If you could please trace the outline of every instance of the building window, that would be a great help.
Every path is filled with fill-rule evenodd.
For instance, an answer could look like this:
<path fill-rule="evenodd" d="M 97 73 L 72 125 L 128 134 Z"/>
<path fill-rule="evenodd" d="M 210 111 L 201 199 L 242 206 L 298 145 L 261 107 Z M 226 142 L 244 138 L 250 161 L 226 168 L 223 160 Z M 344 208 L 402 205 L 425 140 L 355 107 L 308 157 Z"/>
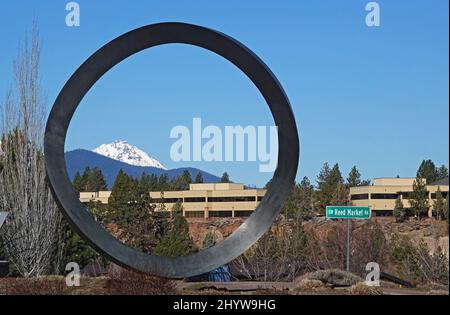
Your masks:
<path fill-rule="evenodd" d="M 447 196 L 448 192 L 441 192 L 441 194 L 444 199 L 448 197 Z M 436 197 L 437 193 L 431 193 L 431 197 L 432 199 L 436 199 Z"/>
<path fill-rule="evenodd" d="M 204 218 L 204 211 L 185 211 L 184 215 L 185 215 L 186 218 Z"/>
<path fill-rule="evenodd" d="M 353 194 L 355 195 L 351 195 L 351 200 L 368 200 L 369 198 L 369 194 Z"/>
<path fill-rule="evenodd" d="M 182 202 L 182 198 L 154 198 L 150 201 L 153 203 L 173 203 Z"/>
<path fill-rule="evenodd" d="M 204 197 L 185 197 L 184 200 L 184 202 L 205 202 L 206 200 L 206 198 Z"/>
<path fill-rule="evenodd" d="M 209 211 L 208 213 L 209 217 L 232 217 L 232 211 Z"/>
<path fill-rule="evenodd" d="M 258 196 L 257 199 L 258 202 L 261 202 L 264 197 L 265 196 Z"/>
<path fill-rule="evenodd" d="M 372 198 L 370 199 L 396 199 L 398 198 L 398 194 L 388 194 L 376 193 L 372 193 L 370 197 Z"/>
<path fill-rule="evenodd" d="M 403 199 L 411 199 L 412 195 L 412 192 L 401 192 L 401 195 Z"/>
<path fill-rule="evenodd" d="M 254 211 L 250 211 L 246 210 L 247 211 L 235 211 L 234 214 L 235 217 L 246 217 L 250 216 L 253 212 Z"/>
<path fill-rule="evenodd" d="M 253 203 L 256 199 L 255 196 L 238 196 L 234 197 L 208 197 L 208 202 L 249 202 L 253 201 Z"/>

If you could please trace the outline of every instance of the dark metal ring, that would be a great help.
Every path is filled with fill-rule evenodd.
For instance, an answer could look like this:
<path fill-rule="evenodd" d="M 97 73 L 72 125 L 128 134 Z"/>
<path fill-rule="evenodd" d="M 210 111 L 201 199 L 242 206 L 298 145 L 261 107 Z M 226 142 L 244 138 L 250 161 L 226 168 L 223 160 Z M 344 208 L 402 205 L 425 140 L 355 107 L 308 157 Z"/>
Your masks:
<path fill-rule="evenodd" d="M 129 32 L 113 40 L 101 48 L 86 60 L 69 79 L 57 97 L 48 119 L 45 134 L 45 164 L 51 188 L 55 199 L 64 215 L 79 235 L 93 247 L 119 265 L 152 274 L 175 278 L 189 277 L 210 271 L 229 262 L 240 255 L 252 245 L 268 230 L 281 209 L 294 183 L 299 159 L 299 142 L 297 129 L 293 113 L 288 99 L 281 85 L 273 73 L 252 51 L 236 40 L 217 31 L 194 25 L 182 23 L 160 23 L 142 27 Z M 188 256 L 178 257 L 162 257 L 145 254 L 122 243 L 111 235 L 93 219 L 79 200 L 73 189 L 67 173 L 64 152 L 66 133 L 75 110 L 89 89 L 109 70 L 117 64 L 130 56 L 147 48 L 170 43 L 178 43 L 194 45 L 211 51 L 227 59 L 247 75 L 259 90 L 269 106 L 278 129 L 278 140 L 279 144 L 278 163 L 271 185 L 261 203 L 248 219 L 225 240 L 210 248 Z"/>

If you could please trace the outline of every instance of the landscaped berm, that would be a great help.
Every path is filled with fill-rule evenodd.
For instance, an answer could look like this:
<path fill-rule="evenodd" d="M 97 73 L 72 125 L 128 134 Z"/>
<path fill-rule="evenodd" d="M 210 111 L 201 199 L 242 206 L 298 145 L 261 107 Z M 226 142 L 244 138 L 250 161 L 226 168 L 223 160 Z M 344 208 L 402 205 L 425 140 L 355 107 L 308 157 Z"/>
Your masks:
<path fill-rule="evenodd" d="M 420 294 L 435 295 L 448 294 L 448 250 L 448 239 L 446 222 L 429 219 L 418 221 L 414 219 L 399 223 L 391 218 L 386 218 L 364 222 L 356 222 L 352 223 L 351 262 L 351 272 L 345 272 L 345 232 L 342 222 L 336 222 L 318 218 L 298 224 L 296 220 L 286 219 L 282 215 L 271 230 L 250 250 L 228 265 L 232 282 L 211 281 L 208 275 L 189 279 L 173 280 L 136 273 L 98 260 L 98 264 L 90 263 L 84 268 L 79 286 L 67 287 L 65 276 L 13 277 L 0 278 L 0 294 L 103 294 L 149 295 L 170 294 L 254 294 L 325 295 Z M 191 222 L 189 226 L 193 240 L 208 239 L 214 234 L 219 239 L 228 235 L 234 228 L 240 224 L 242 219 L 233 218 L 206 222 Z M 365 265 L 371 261 L 379 262 L 382 273 L 379 286 L 370 286 L 366 284 L 366 276 Z M 12 276 L 15 269 L 11 266 Z"/>

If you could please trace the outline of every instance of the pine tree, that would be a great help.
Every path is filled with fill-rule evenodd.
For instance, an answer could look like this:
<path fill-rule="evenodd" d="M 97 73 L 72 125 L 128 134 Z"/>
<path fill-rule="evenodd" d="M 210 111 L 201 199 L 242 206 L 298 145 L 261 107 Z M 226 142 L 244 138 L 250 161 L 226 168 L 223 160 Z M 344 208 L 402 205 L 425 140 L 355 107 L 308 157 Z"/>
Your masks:
<path fill-rule="evenodd" d="M 324 214 L 326 206 L 331 204 L 333 198 L 333 194 L 335 194 L 339 184 L 343 184 L 342 176 L 337 163 L 330 169 L 329 164 L 325 162 L 317 178 L 318 187 L 317 196 L 317 209 L 319 213 Z"/>
<path fill-rule="evenodd" d="M 116 177 L 108 202 L 111 208 L 119 208 L 125 205 L 137 202 L 139 198 L 138 194 L 137 183 L 133 178 L 129 176 L 121 169 Z"/>
<path fill-rule="evenodd" d="M 226 172 L 224 172 L 221 178 L 221 183 L 230 183 L 230 181 L 229 174 Z"/>
<path fill-rule="evenodd" d="M 95 167 L 91 169 L 90 167 L 86 167 L 81 178 L 75 178 L 74 183 L 75 185 L 75 179 L 77 180 L 77 188 L 79 191 L 92 192 L 102 191 L 107 190 L 107 186 L 102 172 L 99 168 Z"/>
<path fill-rule="evenodd" d="M 181 177 L 183 186 L 182 189 L 183 190 L 189 190 L 189 186 L 192 182 L 192 178 L 189 172 L 190 171 L 185 170 L 182 175 Z"/>
<path fill-rule="evenodd" d="M 186 256 L 194 252 L 196 249 L 193 241 L 189 234 L 189 226 L 187 220 L 181 215 L 175 215 L 166 234 L 162 237 L 160 241 L 157 245 L 153 253 L 158 256 L 168 256 L 173 257 L 182 256 Z"/>
<path fill-rule="evenodd" d="M 340 206 L 344 206 L 349 205 L 349 191 L 347 187 L 343 184 L 342 183 L 338 183 L 332 195 L 332 198 L 330 204 L 333 205 Z"/>
<path fill-rule="evenodd" d="M 300 183 L 295 185 L 294 186 L 283 208 L 283 212 L 288 218 L 292 218 L 304 220 L 308 220 L 313 217 L 314 207 L 314 188 L 307 177 L 304 177 Z"/>
<path fill-rule="evenodd" d="M 438 174 L 438 172 L 435 165 L 433 161 L 429 160 L 423 160 L 417 172 L 416 177 L 426 179 L 426 183 L 431 183 L 437 180 Z"/>
<path fill-rule="evenodd" d="M 104 191 L 108 189 L 106 182 L 106 181 L 102 172 L 100 168 L 94 167 L 93 170 L 93 182 L 95 191 Z"/>
<path fill-rule="evenodd" d="M 437 180 L 442 179 L 449 177 L 449 173 L 448 169 L 445 165 L 441 165 L 437 170 Z"/>
<path fill-rule="evenodd" d="M 400 197 L 396 199 L 395 206 L 393 211 L 393 215 L 395 218 L 397 222 L 403 222 L 405 219 L 406 214 L 403 203 Z"/>
<path fill-rule="evenodd" d="M 79 172 L 77 170 L 77 174 L 76 172 L 73 182 L 73 187 L 74 191 L 78 194 L 83 191 L 84 191 L 83 187 L 84 187 L 83 181 L 81 176 Z"/>
<path fill-rule="evenodd" d="M 161 191 L 168 191 L 170 187 L 169 180 L 168 181 L 168 176 L 165 172 L 164 174 L 161 174 L 158 180 L 158 190 Z"/>
<path fill-rule="evenodd" d="M 203 177 L 201 172 L 198 172 L 195 179 L 195 183 L 202 183 L 204 182 Z"/>
<path fill-rule="evenodd" d="M 421 215 L 427 213 L 428 209 L 428 193 L 426 189 L 426 184 L 423 178 L 418 176 L 413 184 L 413 191 L 411 195 L 410 201 L 411 207 L 412 212 L 416 215 L 419 220 Z"/>
<path fill-rule="evenodd" d="M 436 192 L 436 198 L 433 202 L 433 214 L 438 220 L 442 220 L 445 216 L 444 211 L 445 213 L 445 201 L 443 197 L 439 186 L 438 189 Z"/>
<path fill-rule="evenodd" d="M 82 191 L 87 192 L 91 191 L 89 189 L 88 182 L 89 184 L 89 179 L 91 172 L 91 171 L 90 167 L 86 167 L 83 173 L 81 183 L 82 181 L 83 186 L 83 190 Z"/>
<path fill-rule="evenodd" d="M 361 175 L 356 166 L 353 166 L 347 178 L 347 186 L 350 187 L 356 187 L 361 185 Z"/>

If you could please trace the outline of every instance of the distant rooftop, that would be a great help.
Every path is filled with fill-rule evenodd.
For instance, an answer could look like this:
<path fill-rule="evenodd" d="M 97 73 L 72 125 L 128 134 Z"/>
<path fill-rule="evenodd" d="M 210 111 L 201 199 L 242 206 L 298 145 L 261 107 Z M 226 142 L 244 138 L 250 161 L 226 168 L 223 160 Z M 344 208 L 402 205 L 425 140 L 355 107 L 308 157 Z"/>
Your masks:
<path fill-rule="evenodd" d="M 441 185 L 449 185 L 449 177 L 445 177 L 445 178 L 438 180 L 430 184 L 431 185 L 436 185 L 434 186 Z"/>
<path fill-rule="evenodd" d="M 378 186 L 406 186 L 413 185 L 415 178 L 406 178 L 388 177 L 385 177 L 381 178 L 375 178 L 373 182 L 373 185 Z"/>
<path fill-rule="evenodd" d="M 193 191 L 206 190 L 244 190 L 244 184 L 238 183 L 193 183 L 195 184 L 190 184 L 189 190 Z"/>

